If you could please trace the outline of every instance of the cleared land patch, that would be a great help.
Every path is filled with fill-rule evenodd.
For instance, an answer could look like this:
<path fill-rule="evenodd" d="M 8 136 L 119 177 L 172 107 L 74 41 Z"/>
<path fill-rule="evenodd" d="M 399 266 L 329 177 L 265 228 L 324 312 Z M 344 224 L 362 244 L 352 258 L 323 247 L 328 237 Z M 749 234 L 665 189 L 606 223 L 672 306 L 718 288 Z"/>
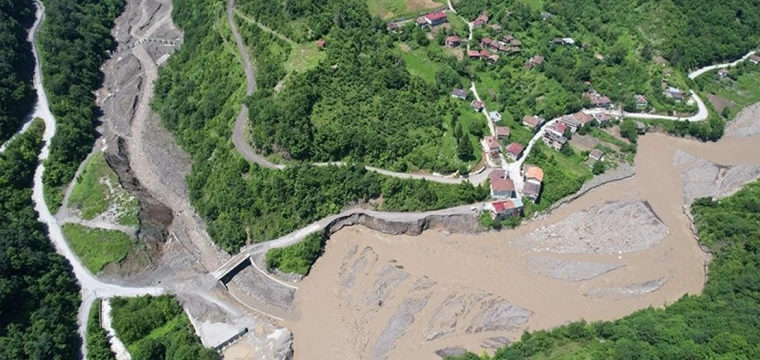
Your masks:
<path fill-rule="evenodd" d="M 438 8 L 443 8 L 443 4 L 430 0 L 371 0 L 367 2 L 370 14 L 379 16 L 383 19 L 391 19 L 408 16 L 415 15 L 419 13 Z"/>
<path fill-rule="evenodd" d="M 63 232 L 73 250 L 90 272 L 96 274 L 105 267 L 108 263 L 117 263 L 124 259 L 131 250 L 138 245 L 138 242 L 125 233 L 119 231 L 88 228 L 84 226 L 76 224 L 64 224 L 62 227 Z"/>
<path fill-rule="evenodd" d="M 90 220 L 112 209 L 114 221 L 122 225 L 139 225 L 137 217 L 138 209 L 138 202 L 136 198 L 120 187 L 116 173 L 106 164 L 102 151 L 98 152 L 89 159 L 82 173 L 77 179 L 68 202 L 67 206 L 79 210 L 81 219 Z"/>

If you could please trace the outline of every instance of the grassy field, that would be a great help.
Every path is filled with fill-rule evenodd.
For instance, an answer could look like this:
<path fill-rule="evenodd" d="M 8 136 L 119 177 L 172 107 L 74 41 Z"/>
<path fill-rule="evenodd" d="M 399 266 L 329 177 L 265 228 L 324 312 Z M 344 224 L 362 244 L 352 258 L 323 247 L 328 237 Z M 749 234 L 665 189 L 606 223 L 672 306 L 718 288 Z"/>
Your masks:
<path fill-rule="evenodd" d="M 118 231 L 95 229 L 88 228 L 77 224 L 63 224 L 62 230 L 73 250 L 91 273 L 96 274 L 105 267 L 108 263 L 117 263 L 124 259 L 127 255 L 134 247 L 138 246 L 138 242 L 125 233 Z"/>
<path fill-rule="evenodd" d="M 386 20 L 412 16 L 430 10 L 438 8 L 442 8 L 444 4 L 430 0 L 368 0 L 367 2 L 369 9 L 371 15 L 376 15 Z"/>
<path fill-rule="evenodd" d="M 284 65 L 285 70 L 289 73 L 294 72 L 302 72 L 314 67 L 325 57 L 325 53 L 319 50 L 315 42 L 307 42 L 303 43 L 291 43 L 292 49 L 287 61 Z"/>
<path fill-rule="evenodd" d="M 83 171 L 77 179 L 68 202 L 67 207 L 80 209 L 82 219 L 90 220 L 107 211 L 111 206 L 115 206 L 118 214 L 117 219 L 118 223 L 124 225 L 139 225 L 137 217 L 138 209 L 138 203 L 137 199 L 121 188 L 118 181 L 118 177 L 106 163 L 102 152 L 98 152 L 88 160 Z"/>
<path fill-rule="evenodd" d="M 711 74 L 702 75 L 713 79 L 706 83 L 704 89 L 703 94 L 714 94 L 733 103 L 728 108 L 729 119 L 733 118 L 745 107 L 760 101 L 760 65 L 756 66 L 748 66 L 744 65 L 735 82 L 733 79 L 719 79 Z"/>
<path fill-rule="evenodd" d="M 411 49 L 406 44 L 397 45 L 399 52 L 406 64 L 407 68 L 412 75 L 416 75 L 431 83 L 435 82 L 435 74 L 443 65 L 428 58 L 427 53 L 428 49 L 426 48 Z"/>

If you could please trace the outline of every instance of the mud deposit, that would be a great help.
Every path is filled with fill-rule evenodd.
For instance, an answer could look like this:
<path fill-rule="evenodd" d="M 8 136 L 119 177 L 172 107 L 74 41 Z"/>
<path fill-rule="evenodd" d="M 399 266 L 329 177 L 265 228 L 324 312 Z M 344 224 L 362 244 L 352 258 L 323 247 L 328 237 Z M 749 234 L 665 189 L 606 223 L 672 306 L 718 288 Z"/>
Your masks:
<path fill-rule="evenodd" d="M 551 213 L 514 230 L 477 235 L 448 235 L 432 229 L 416 236 L 384 234 L 358 226 L 338 231 L 328 242 L 326 250 L 294 296 L 302 317 L 287 324 L 294 334 L 295 359 L 434 359 L 466 349 L 477 352 L 489 350 L 518 339 L 523 330 L 547 329 L 575 320 L 613 320 L 645 307 L 672 303 L 683 295 L 699 293 L 704 284 L 706 254 L 700 250 L 683 207 L 695 196 L 725 196 L 743 183 L 759 177 L 754 165 L 760 164 L 760 156 L 736 155 L 738 149 L 750 143 L 760 144 L 760 138 L 727 138 L 717 143 L 705 144 L 653 134 L 641 138 L 634 177 L 593 190 Z M 689 190 L 690 172 L 709 171 L 709 191 Z M 721 174 L 734 180 L 714 189 L 714 180 Z"/>

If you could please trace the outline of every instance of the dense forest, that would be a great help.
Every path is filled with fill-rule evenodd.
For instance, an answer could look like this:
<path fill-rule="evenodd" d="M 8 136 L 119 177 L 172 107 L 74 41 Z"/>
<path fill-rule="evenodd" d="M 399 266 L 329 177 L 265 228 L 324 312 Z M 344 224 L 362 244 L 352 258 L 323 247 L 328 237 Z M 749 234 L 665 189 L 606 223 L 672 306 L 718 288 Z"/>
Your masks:
<path fill-rule="evenodd" d="M 39 152 L 42 146 L 43 123 L 38 119 L 28 131 L 13 140 L 4 153 L 0 154 L 0 234 L 0 359 L 51 359 L 64 360 L 76 358 L 79 353 L 80 341 L 77 330 L 77 310 L 80 303 L 79 290 L 68 262 L 62 256 L 58 255 L 46 236 L 46 229 L 37 221 L 38 215 L 33 207 L 31 186 Z"/>
<path fill-rule="evenodd" d="M 98 87 L 102 77 L 99 68 L 115 45 L 111 33 L 113 21 L 121 12 L 124 0 L 45 0 L 45 17 L 39 37 L 44 85 L 57 124 L 56 135 L 52 140 L 43 180 L 46 187 L 47 204 L 54 211 L 60 204 L 62 197 L 59 188 L 67 184 L 72 180 L 77 168 L 91 150 L 95 139 L 95 121 L 99 114 L 95 101 L 94 90 Z"/>
<path fill-rule="evenodd" d="M 385 24 L 378 19 L 370 16 L 366 2 L 357 0 L 333 0 L 312 8 L 322 11 L 316 15 L 305 15 L 306 19 L 323 18 L 322 12 L 332 15 L 330 31 L 325 38 L 326 60 L 315 68 L 291 77 L 282 92 L 276 95 L 270 91 L 275 82 L 259 83 L 260 91 L 249 101 L 251 136 L 254 144 L 267 153 L 273 152 L 295 160 L 316 161 L 361 161 L 372 165 L 399 171 L 408 171 L 423 168 L 439 172 L 453 172 L 457 170 L 455 161 L 438 162 L 440 152 L 445 150 L 442 139 L 446 131 L 445 110 L 438 102 L 444 94 L 447 98 L 452 87 L 438 89 L 433 85 L 410 75 L 401 56 L 396 53 L 391 36 L 385 32 Z M 242 5 L 242 9 L 249 9 L 254 17 L 266 19 L 279 13 L 281 23 L 292 15 L 276 11 L 281 3 L 252 1 L 250 6 Z"/>
<path fill-rule="evenodd" d="M 525 332 L 519 342 L 497 351 L 493 358 L 498 360 L 531 358 L 620 359 L 758 359 L 760 355 L 760 273 L 760 181 L 747 185 L 738 193 L 726 199 L 716 200 L 704 198 L 697 201 L 691 206 L 700 241 L 714 256 L 709 267 L 709 277 L 702 295 L 685 296 L 663 309 L 645 309 L 617 321 L 592 323 L 576 322 L 548 331 Z M 475 354 L 469 354 L 461 357 L 449 359 L 470 360 L 480 359 Z"/>
<path fill-rule="evenodd" d="M 234 119 L 244 92 L 242 68 L 233 47 L 226 47 L 220 29 L 216 27 L 212 0 L 196 1 L 180 0 L 175 2 L 173 18 L 185 32 L 185 43 L 160 72 L 153 105 L 164 123 L 175 135 L 179 144 L 193 156 L 193 169 L 187 180 L 192 201 L 199 214 L 207 221 L 212 239 L 227 251 L 235 252 L 248 241 L 257 242 L 276 238 L 318 219 L 336 213 L 349 206 L 368 203 L 372 199 L 383 198 L 374 205 L 384 210 L 405 211 L 436 209 L 479 201 L 488 197 L 488 190 L 470 185 L 446 185 L 424 181 L 389 178 L 366 170 L 361 165 L 341 167 L 294 166 L 281 171 L 261 168 L 242 159 L 229 140 Z"/>
<path fill-rule="evenodd" d="M 127 347 L 133 359 L 138 360 L 188 359 L 199 360 L 215 360 L 219 358 L 215 350 L 204 348 L 187 316 L 178 302 L 174 297 L 166 295 L 156 297 L 150 296 L 144 296 L 133 298 L 111 298 L 113 327 L 118 337 Z"/>
<path fill-rule="evenodd" d="M 9 139 L 16 130 L 30 110 L 34 99 L 34 91 L 32 85 L 33 67 L 34 61 L 31 50 L 31 45 L 26 41 L 27 35 L 27 28 L 31 26 L 34 20 L 34 3 L 30 1 L 18 1 L 6 0 L 0 2 L 0 144 Z"/>

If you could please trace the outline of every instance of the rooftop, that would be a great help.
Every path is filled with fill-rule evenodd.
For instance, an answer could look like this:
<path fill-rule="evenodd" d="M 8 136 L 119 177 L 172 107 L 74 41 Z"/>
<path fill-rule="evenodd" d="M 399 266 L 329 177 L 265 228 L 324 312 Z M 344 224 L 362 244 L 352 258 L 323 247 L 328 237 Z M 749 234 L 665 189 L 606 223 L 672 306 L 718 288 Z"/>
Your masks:
<path fill-rule="evenodd" d="M 496 132 L 497 136 L 509 136 L 510 134 L 510 129 L 509 127 L 499 126 L 500 127 L 496 127 Z"/>
<path fill-rule="evenodd" d="M 533 165 L 526 165 L 525 168 L 525 172 L 526 178 L 532 178 L 537 180 L 542 183 L 544 177 L 544 173 L 542 169 L 540 167 Z"/>
<path fill-rule="evenodd" d="M 490 184 L 493 191 L 498 192 L 511 192 L 515 191 L 515 188 L 513 180 L 504 177 L 507 175 L 505 170 L 494 170 L 489 176 L 490 180 Z"/>
<path fill-rule="evenodd" d="M 446 18 L 446 14 L 442 12 L 438 11 L 424 16 L 426 18 L 431 21 L 436 21 L 441 20 Z"/>
<path fill-rule="evenodd" d="M 520 154 L 524 150 L 524 146 L 523 145 L 519 143 L 513 142 L 506 148 L 507 152 L 515 155 Z"/>

